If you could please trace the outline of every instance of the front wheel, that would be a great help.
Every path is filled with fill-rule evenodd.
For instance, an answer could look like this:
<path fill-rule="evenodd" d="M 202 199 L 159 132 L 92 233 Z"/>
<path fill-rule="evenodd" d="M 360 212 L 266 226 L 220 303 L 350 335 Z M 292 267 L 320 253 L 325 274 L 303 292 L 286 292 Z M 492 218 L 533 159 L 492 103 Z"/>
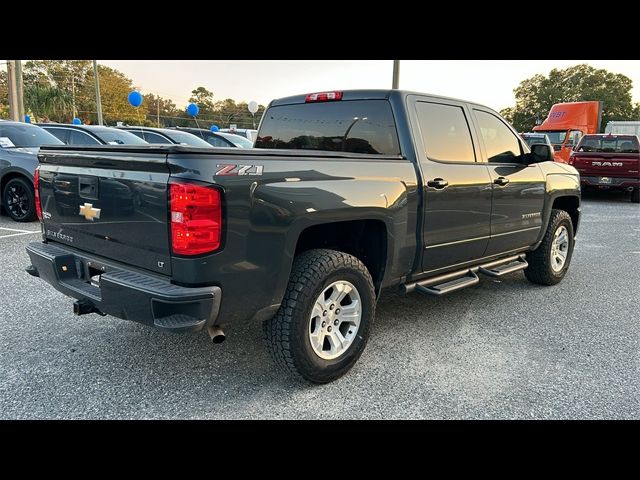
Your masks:
<path fill-rule="evenodd" d="M 375 293 L 371 276 L 363 263 L 355 257 L 339 251 L 324 249 L 306 251 L 295 259 L 287 289 L 279 311 L 273 318 L 264 322 L 265 339 L 271 355 L 277 365 L 289 373 L 314 383 L 326 383 L 338 378 L 347 372 L 362 354 L 367 342 L 370 326 L 375 313 Z"/>
<path fill-rule="evenodd" d="M 526 278 L 531 282 L 544 285 L 555 285 L 563 279 L 568 269 L 571 260 L 574 244 L 574 232 L 571 218 L 567 212 L 563 210 L 553 209 L 549 221 L 543 240 L 537 249 L 527 255 L 527 261 L 529 265 L 524 271 Z"/>
<path fill-rule="evenodd" d="M 21 178 L 13 178 L 7 182 L 3 192 L 3 203 L 8 214 L 14 221 L 21 222 L 26 222 L 35 220 L 36 216 L 35 201 L 35 197 L 33 185 L 25 179 Z"/>

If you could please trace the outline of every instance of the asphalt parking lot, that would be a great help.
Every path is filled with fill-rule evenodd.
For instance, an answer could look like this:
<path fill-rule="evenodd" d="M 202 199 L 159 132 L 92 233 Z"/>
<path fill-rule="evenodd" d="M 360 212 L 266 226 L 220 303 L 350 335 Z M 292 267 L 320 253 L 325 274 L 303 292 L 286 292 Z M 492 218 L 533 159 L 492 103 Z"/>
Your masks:
<path fill-rule="evenodd" d="M 557 287 L 540 287 L 529 283 L 519 271 L 500 281 L 483 278 L 480 285 L 439 299 L 414 294 L 407 297 L 384 294 L 367 350 L 351 372 L 331 385 L 317 386 L 294 383 L 275 369 L 262 343 L 260 325 L 251 324 L 228 329 L 226 343 L 214 346 L 205 334 L 185 335 L 168 334 L 115 318 L 92 315 L 73 317 L 72 301 L 23 271 L 29 262 L 23 247 L 39 237 L 39 223 L 18 224 L 3 216 L 0 221 L 0 418 L 275 418 L 298 419 L 327 418 L 466 418 L 493 419 L 640 418 L 640 207 L 624 196 L 608 192 L 583 198 L 583 216 L 570 272 Z"/>

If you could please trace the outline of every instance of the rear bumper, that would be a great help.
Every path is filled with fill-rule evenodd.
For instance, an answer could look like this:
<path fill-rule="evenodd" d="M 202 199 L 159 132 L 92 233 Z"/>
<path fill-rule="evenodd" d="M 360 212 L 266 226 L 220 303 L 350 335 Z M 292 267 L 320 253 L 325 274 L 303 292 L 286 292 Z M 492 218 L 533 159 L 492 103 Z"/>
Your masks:
<path fill-rule="evenodd" d="M 580 178 L 582 186 L 591 186 L 615 188 L 638 187 L 640 186 L 640 179 L 638 178 L 623 177 L 589 176 L 584 176 L 581 174 Z M 603 182 L 602 178 L 607 178 L 611 182 Z"/>
<path fill-rule="evenodd" d="M 166 279 L 132 270 L 125 267 L 64 248 L 52 243 L 33 242 L 26 247 L 33 268 L 28 269 L 29 273 L 39 277 L 61 292 L 80 301 L 83 306 L 74 309 L 79 314 L 94 311 L 127 320 L 134 321 L 170 331 L 194 331 L 215 323 L 220 309 L 221 289 L 215 286 L 192 288 L 173 285 Z M 98 286 L 90 283 L 91 275 L 100 274 Z"/>

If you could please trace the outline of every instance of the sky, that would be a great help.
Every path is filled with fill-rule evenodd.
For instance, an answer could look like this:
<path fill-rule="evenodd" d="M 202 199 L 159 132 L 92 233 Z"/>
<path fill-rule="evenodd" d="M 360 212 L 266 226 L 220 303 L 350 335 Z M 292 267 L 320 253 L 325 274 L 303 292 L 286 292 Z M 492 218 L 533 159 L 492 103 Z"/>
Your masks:
<path fill-rule="evenodd" d="M 98 62 L 121 71 L 144 93 L 153 93 L 172 100 L 181 108 L 188 103 L 191 90 L 201 85 L 213 92 L 216 100 L 231 98 L 237 101 L 255 101 L 265 105 L 272 99 L 291 95 L 321 91 L 369 88 L 391 88 L 393 62 L 389 60 L 376 61 L 280 60 L 197 61 L 189 60 L 98 60 Z M 633 80 L 633 102 L 640 102 L 640 61 L 630 60 L 453 60 L 414 61 L 402 60 L 400 70 L 400 88 L 473 101 L 498 110 L 515 104 L 513 90 L 521 81 L 538 73 L 547 75 L 552 68 L 564 68 L 583 63 L 625 75 Z"/>

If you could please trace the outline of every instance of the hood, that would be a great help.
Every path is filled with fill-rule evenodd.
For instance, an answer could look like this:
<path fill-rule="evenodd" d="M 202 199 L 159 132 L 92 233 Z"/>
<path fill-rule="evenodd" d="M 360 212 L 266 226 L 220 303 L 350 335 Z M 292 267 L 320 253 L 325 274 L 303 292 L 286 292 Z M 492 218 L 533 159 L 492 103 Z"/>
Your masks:
<path fill-rule="evenodd" d="M 18 147 L 20 148 L 9 149 L 14 152 L 25 153 L 33 155 L 37 155 L 38 152 L 40 147 Z"/>
<path fill-rule="evenodd" d="M 545 174 L 567 174 L 572 175 L 579 176 L 579 173 L 573 166 L 566 164 L 558 162 L 542 162 L 538 164 L 541 168 Z"/>
<path fill-rule="evenodd" d="M 35 157 L 38 153 L 40 147 L 13 147 L 9 148 L 1 148 L 0 151 L 5 154 L 11 156 L 22 156 L 26 155 Z"/>

